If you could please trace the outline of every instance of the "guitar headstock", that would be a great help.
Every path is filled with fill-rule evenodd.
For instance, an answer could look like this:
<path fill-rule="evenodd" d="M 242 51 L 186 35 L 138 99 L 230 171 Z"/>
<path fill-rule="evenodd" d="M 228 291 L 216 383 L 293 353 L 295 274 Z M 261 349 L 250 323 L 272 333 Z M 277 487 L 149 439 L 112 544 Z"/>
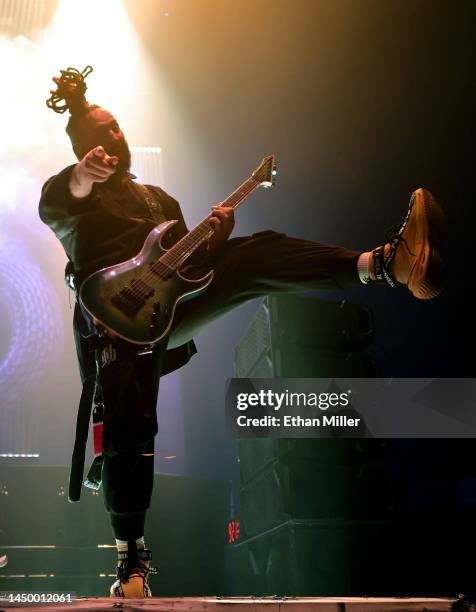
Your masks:
<path fill-rule="evenodd" d="M 258 168 L 252 173 L 252 177 L 264 187 L 267 188 L 274 186 L 277 174 L 275 156 L 271 155 L 264 158 Z"/>

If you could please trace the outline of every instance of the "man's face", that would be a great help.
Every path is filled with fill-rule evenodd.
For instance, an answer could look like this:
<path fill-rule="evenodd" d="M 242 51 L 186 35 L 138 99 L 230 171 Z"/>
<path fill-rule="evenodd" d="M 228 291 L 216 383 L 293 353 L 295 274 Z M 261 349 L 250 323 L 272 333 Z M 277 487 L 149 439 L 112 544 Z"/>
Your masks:
<path fill-rule="evenodd" d="M 84 155 L 97 146 L 102 145 L 109 156 L 117 156 L 119 160 L 116 169 L 115 176 L 123 175 L 130 169 L 131 159 L 131 154 L 123 133 L 113 115 L 103 108 L 95 108 L 88 112 L 82 123 L 80 139 L 74 149 L 80 160 Z"/>

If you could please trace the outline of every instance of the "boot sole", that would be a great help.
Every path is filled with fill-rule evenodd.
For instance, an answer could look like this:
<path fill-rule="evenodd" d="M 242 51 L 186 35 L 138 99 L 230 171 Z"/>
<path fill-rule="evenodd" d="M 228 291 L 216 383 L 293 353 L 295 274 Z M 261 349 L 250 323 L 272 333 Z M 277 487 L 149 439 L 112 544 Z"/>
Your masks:
<path fill-rule="evenodd" d="M 149 586 L 140 576 L 131 576 L 127 583 L 123 583 L 117 584 L 118 581 L 111 586 L 110 593 L 110 597 L 118 597 L 130 599 L 139 599 L 153 597 Z M 116 594 L 116 588 L 118 592 Z"/>
<path fill-rule="evenodd" d="M 435 297 L 443 291 L 445 276 L 445 268 L 442 253 L 446 245 L 446 220 L 442 209 L 432 194 L 421 187 L 412 194 L 415 199 L 411 215 L 416 213 L 418 222 L 425 228 L 424 243 L 407 283 L 408 288 L 416 298 L 427 300 Z"/>

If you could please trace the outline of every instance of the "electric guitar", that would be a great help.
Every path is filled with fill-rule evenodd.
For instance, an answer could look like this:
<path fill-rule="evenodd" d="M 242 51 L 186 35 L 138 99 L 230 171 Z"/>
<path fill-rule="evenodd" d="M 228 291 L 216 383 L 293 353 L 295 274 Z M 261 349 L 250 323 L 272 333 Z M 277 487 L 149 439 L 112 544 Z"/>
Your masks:
<path fill-rule="evenodd" d="M 91 317 L 97 329 L 102 333 L 148 348 L 165 339 L 171 328 L 176 307 L 178 303 L 200 296 L 212 282 L 214 273 L 212 269 L 200 279 L 189 279 L 183 276 L 180 269 L 189 257 L 213 232 L 208 220 L 211 214 L 168 249 L 164 249 L 160 243 L 167 232 L 178 221 L 170 220 L 159 224 L 148 235 L 140 252 L 130 260 L 99 270 L 85 279 L 80 288 L 79 297 L 81 304 Z M 220 205 L 237 209 L 258 186 L 270 187 L 275 184 L 276 168 L 275 157 L 271 155 L 263 159 L 259 167 Z"/>

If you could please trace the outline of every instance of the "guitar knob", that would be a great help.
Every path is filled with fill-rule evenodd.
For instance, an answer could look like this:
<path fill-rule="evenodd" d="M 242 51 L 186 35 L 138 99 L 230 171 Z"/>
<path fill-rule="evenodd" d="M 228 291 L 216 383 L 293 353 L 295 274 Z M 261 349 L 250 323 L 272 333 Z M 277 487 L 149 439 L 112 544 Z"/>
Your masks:
<path fill-rule="evenodd" d="M 160 302 L 156 302 L 153 306 L 153 310 L 151 316 L 151 322 L 149 326 L 150 334 L 151 337 L 154 337 L 155 333 L 155 328 L 157 324 L 158 320 L 160 316 Z"/>

